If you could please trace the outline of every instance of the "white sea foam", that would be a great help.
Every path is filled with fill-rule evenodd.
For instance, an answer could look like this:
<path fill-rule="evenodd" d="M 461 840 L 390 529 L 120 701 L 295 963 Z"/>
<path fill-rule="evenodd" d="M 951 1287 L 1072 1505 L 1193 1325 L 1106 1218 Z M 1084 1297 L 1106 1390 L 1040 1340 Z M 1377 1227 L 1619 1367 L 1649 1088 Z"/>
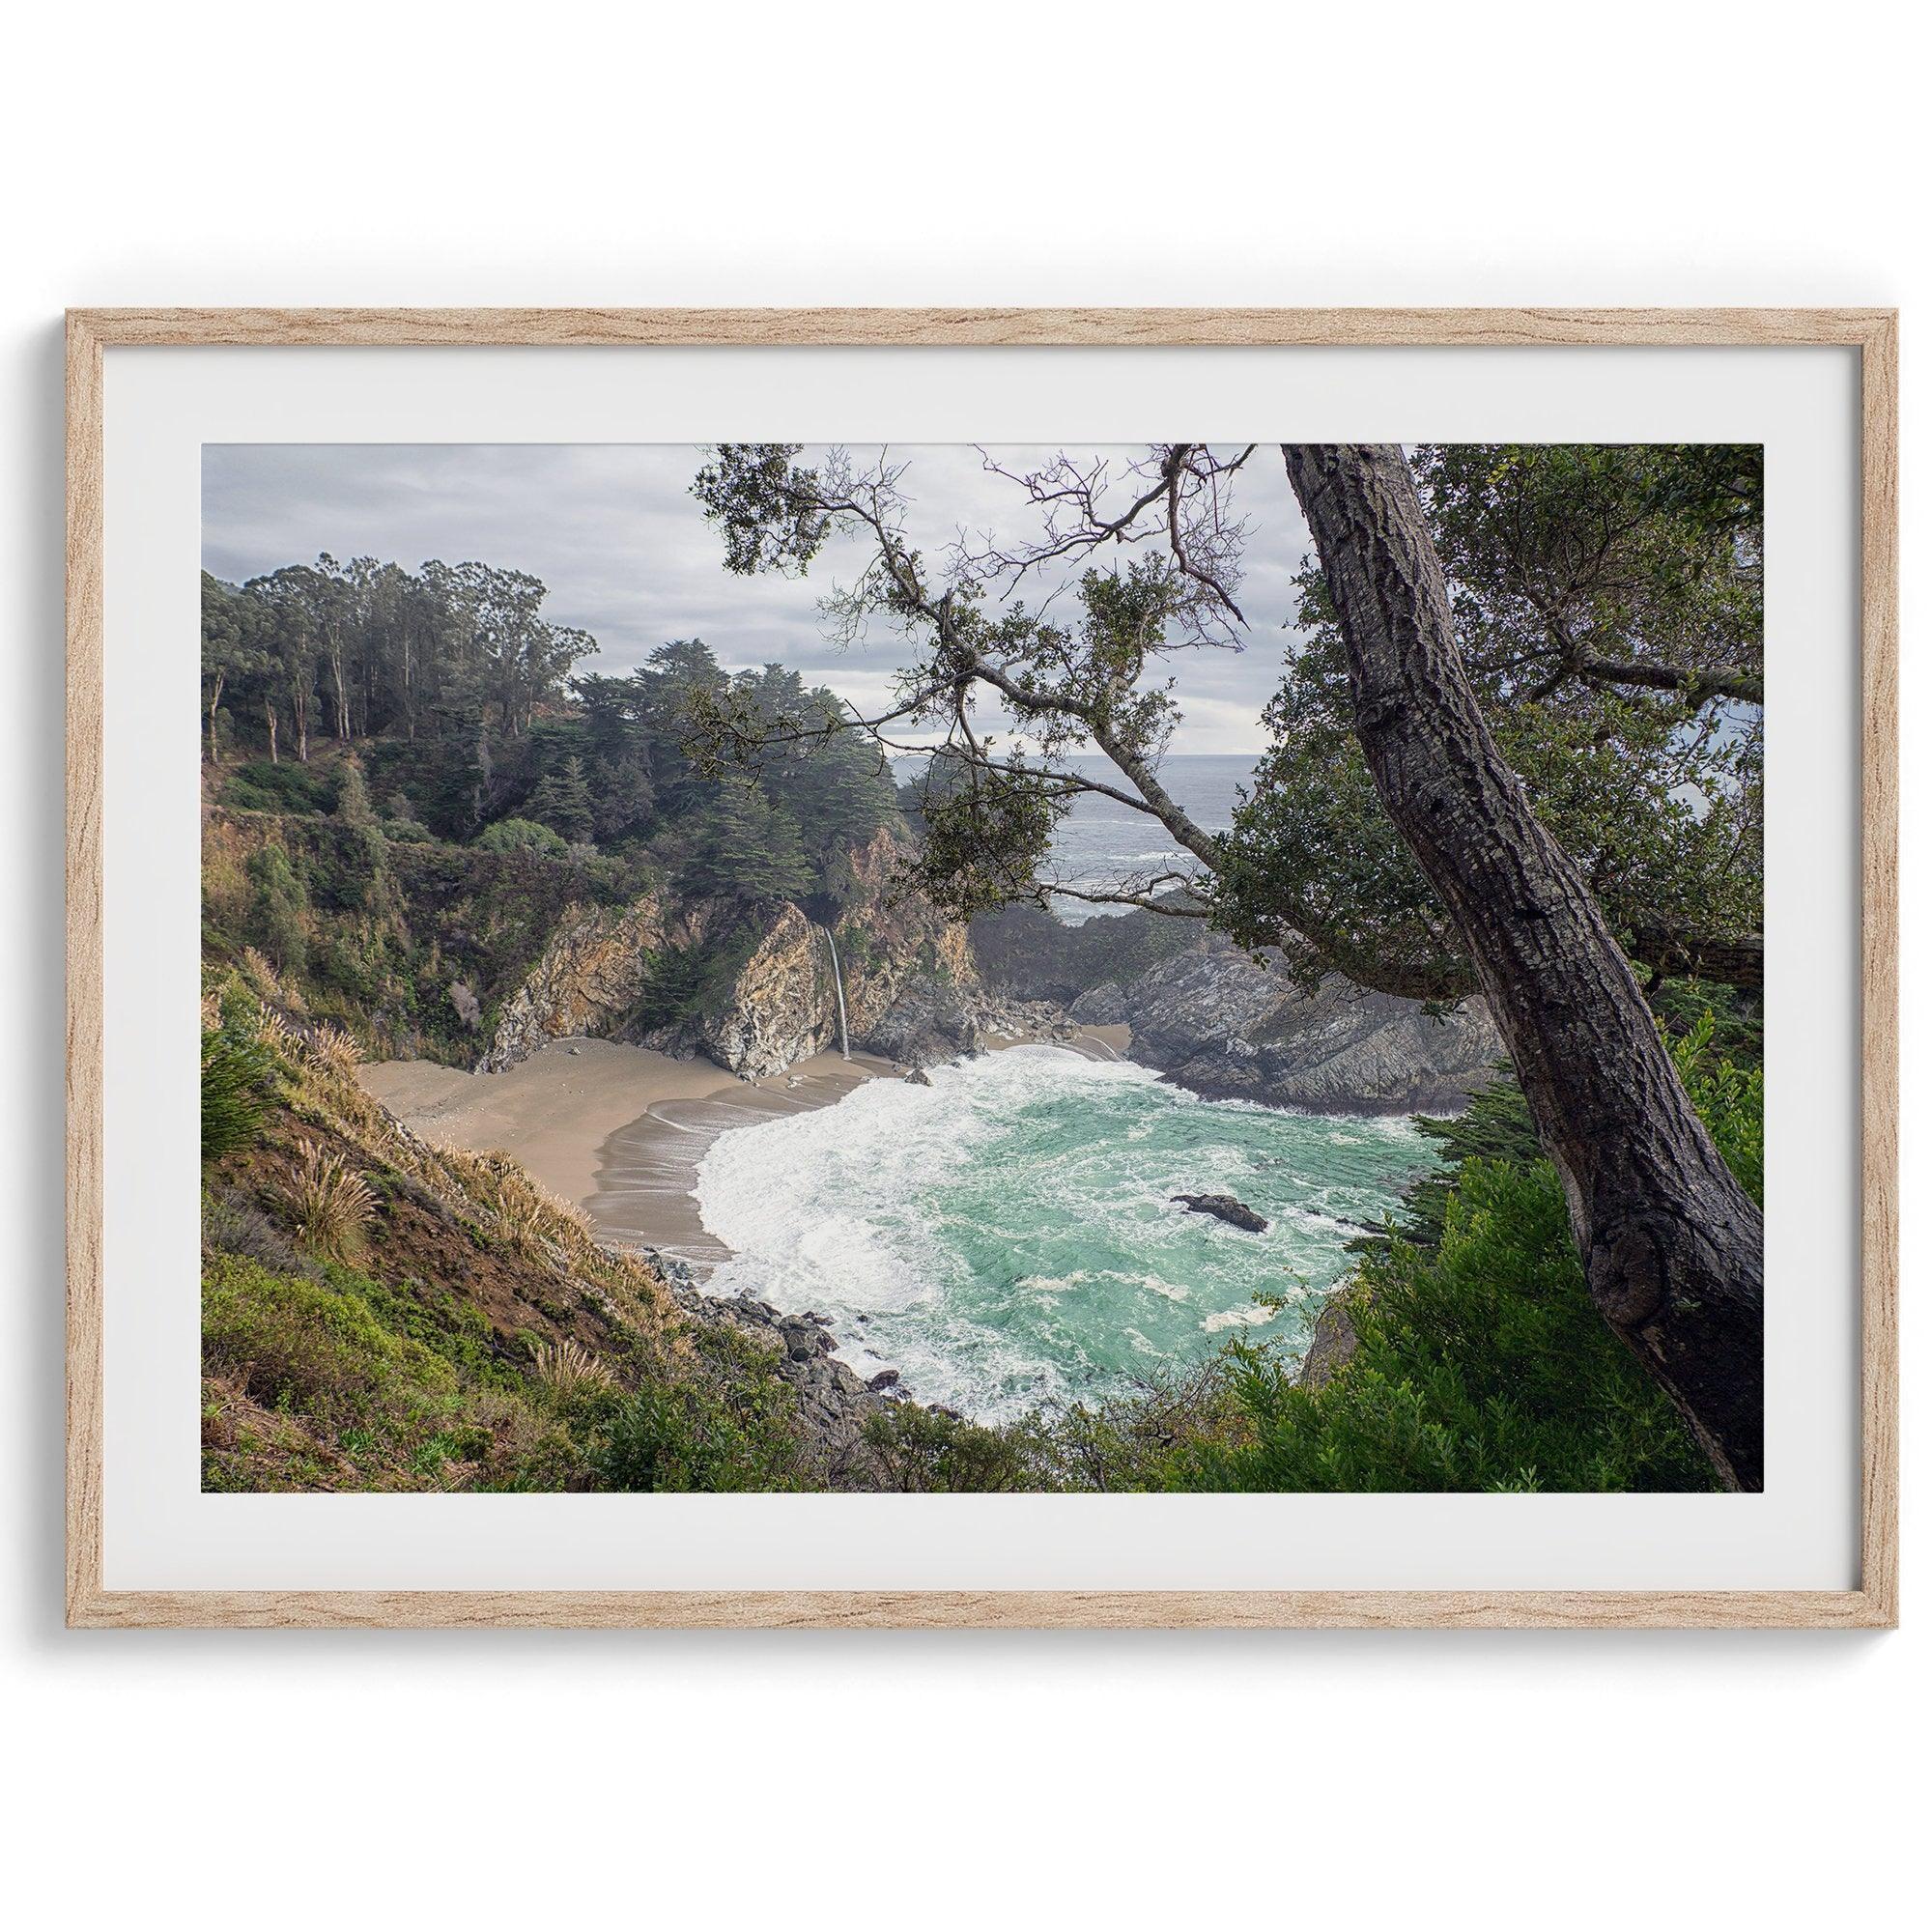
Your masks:
<path fill-rule="evenodd" d="M 1252 1305 L 1246 1308 L 1235 1308 L 1217 1312 L 1204 1319 L 1200 1325 L 1204 1332 L 1211 1334 L 1233 1327 L 1244 1325 L 1263 1325 L 1275 1319 L 1274 1310 L 1258 1305 Z"/>
<path fill-rule="evenodd" d="M 1329 1122 L 1241 1102 L 1206 1102 L 1128 1061 L 1094 1061 L 1061 1047 L 1031 1045 L 931 1069 L 929 1087 L 883 1079 L 862 1084 L 833 1107 L 760 1122 L 721 1134 L 700 1162 L 695 1191 L 705 1226 L 734 1252 L 706 1284 L 715 1295 L 747 1293 L 785 1309 L 829 1315 L 845 1359 L 869 1374 L 888 1361 L 916 1396 L 995 1420 L 1046 1401 L 1102 1395 L 1159 1364 L 1191 1362 L 1223 1331 L 1276 1320 L 1251 1296 L 1295 1276 L 1325 1287 L 1345 1268 L 1350 1217 L 1370 1218 L 1394 1200 L 1396 1182 L 1427 1157 L 1417 1143 L 1373 1131 L 1346 1150 L 1331 1144 Z M 1262 1237 L 1172 1208 L 1173 1193 L 1234 1191 L 1275 1223 Z"/>

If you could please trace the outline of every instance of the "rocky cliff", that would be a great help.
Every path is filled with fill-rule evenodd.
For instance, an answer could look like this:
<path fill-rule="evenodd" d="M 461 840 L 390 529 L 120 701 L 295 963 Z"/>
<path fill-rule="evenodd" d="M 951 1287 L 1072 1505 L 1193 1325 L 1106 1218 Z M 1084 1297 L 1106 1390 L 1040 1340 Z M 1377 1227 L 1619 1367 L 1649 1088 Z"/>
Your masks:
<path fill-rule="evenodd" d="M 835 1356 L 838 1340 L 821 1315 L 789 1315 L 747 1295 L 714 1299 L 697 1286 L 688 1265 L 674 1257 L 644 1248 L 639 1254 L 668 1285 L 675 1303 L 688 1318 L 701 1324 L 727 1321 L 770 1354 L 775 1376 L 790 1389 L 797 1403 L 796 1425 L 808 1446 L 812 1464 L 830 1489 L 868 1490 L 882 1487 L 883 1467 L 865 1436 L 868 1421 L 903 1399 L 895 1373 L 885 1372 L 874 1386 Z"/>
<path fill-rule="evenodd" d="M 825 930 L 808 920 L 796 906 L 785 905 L 775 914 L 751 956 L 731 980 L 721 1004 L 700 1013 L 692 1024 L 696 1043 L 708 1057 L 747 1079 L 779 1072 L 814 1053 L 839 1045 L 838 993 Z M 667 1038 L 666 1045 L 675 1048 L 681 1041 Z"/>
<path fill-rule="evenodd" d="M 1056 1041 L 1070 1038 L 1077 1029 L 1063 1008 L 1048 1002 L 1026 1001 L 979 985 L 922 977 L 908 984 L 887 1011 L 856 1044 L 907 1067 L 921 1069 L 997 1045 L 1021 1040 Z"/>
<path fill-rule="evenodd" d="M 827 924 L 790 904 L 747 917 L 723 900 L 679 904 L 653 891 L 623 908 L 572 905 L 540 959 L 505 1005 L 480 1070 L 498 1071 L 553 1039 L 579 1035 L 623 1037 L 682 1056 L 699 1051 L 744 1078 L 761 1078 L 839 1044 L 839 987 L 832 957 L 836 943 L 849 1041 L 898 1057 L 890 1040 L 911 1028 L 894 1009 L 912 991 L 921 1009 L 955 1002 L 977 979 L 963 928 L 949 923 L 923 898 L 895 890 L 903 847 L 895 832 L 883 830 L 850 854 L 850 886 Z M 668 1014 L 652 1009 L 651 990 L 679 960 L 702 967 L 703 985 Z"/>
<path fill-rule="evenodd" d="M 502 1007 L 491 1046 L 477 1069 L 492 1073 L 514 1064 L 552 1040 L 565 1037 L 605 1035 L 621 1023 L 641 999 L 654 957 L 668 942 L 664 898 L 652 892 L 624 909 L 572 906 L 565 915 L 558 931 L 525 981 Z"/>
<path fill-rule="evenodd" d="M 1272 951 L 1258 963 L 1222 935 L 1209 935 L 1187 951 L 1151 968 L 1123 986 L 1096 988 L 1075 1005 L 1075 1017 L 1124 1019 L 1131 1031 L 1130 1057 L 1210 1097 L 1236 1097 L 1319 1111 L 1455 1111 L 1487 1080 L 1504 1049 L 1492 1020 L 1480 999 L 1436 1017 L 1416 1003 L 1366 991 L 1332 977 L 1311 997 L 1296 988 Z"/>

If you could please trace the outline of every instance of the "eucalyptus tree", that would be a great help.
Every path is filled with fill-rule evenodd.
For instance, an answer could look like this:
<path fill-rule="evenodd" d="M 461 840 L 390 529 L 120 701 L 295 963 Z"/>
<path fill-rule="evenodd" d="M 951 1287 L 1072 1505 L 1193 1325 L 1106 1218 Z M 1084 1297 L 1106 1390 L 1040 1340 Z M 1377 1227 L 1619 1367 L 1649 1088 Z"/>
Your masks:
<path fill-rule="evenodd" d="M 307 566 L 291 565 L 250 580 L 242 588 L 261 612 L 261 636 L 270 689 L 265 702 L 270 758 L 279 761 L 278 696 L 287 702 L 298 761 L 309 761 L 309 726 L 321 643 L 318 617 L 327 594 Z"/>
<path fill-rule="evenodd" d="M 923 787 L 922 883 L 955 913 L 1056 893 L 1223 921 L 1250 941 L 1272 940 L 1307 977 L 1338 969 L 1359 983 L 1437 1000 L 1488 993 L 1567 1197 L 1596 1306 L 1676 1401 L 1728 1482 L 1761 1484 L 1761 1223 L 1699 1126 L 1661 1043 L 1617 933 L 1657 972 L 1693 965 L 1748 981 L 1755 969 L 1757 792 L 1752 707 L 1761 697 L 1754 473 L 1749 451 L 1575 454 L 1543 465 L 1523 449 L 1424 453 L 1452 587 L 1415 477 L 1400 449 L 1284 446 L 1282 464 L 1311 529 L 1321 569 L 1302 582 L 1303 633 L 1267 719 L 1275 743 L 1236 835 L 1204 830 L 1160 780 L 1185 655 L 1245 642 L 1240 573 L 1250 527 L 1235 497 L 1259 449 L 1160 444 L 1117 473 L 1105 459 L 1060 456 L 1010 477 L 1036 526 L 1020 545 L 962 537 L 930 556 L 914 544 L 904 463 L 801 465 L 795 445 L 720 445 L 693 485 L 735 572 L 805 572 L 834 539 L 858 540 L 859 574 L 823 605 L 837 633 L 854 639 L 881 621 L 898 633 L 907 658 L 893 702 L 873 714 L 796 723 L 793 732 L 859 727 L 889 747 L 938 730 Z M 1049 876 L 1054 824 L 1080 795 L 1100 795 L 1157 821 L 1194 864 L 1086 888 Z M 1105 778 L 1072 762 L 1090 745 L 1113 767 Z"/>
<path fill-rule="evenodd" d="M 256 611 L 249 600 L 204 570 L 201 584 L 201 630 L 203 695 L 208 735 L 208 760 L 213 766 L 221 764 L 218 720 L 224 696 L 258 666 Z"/>

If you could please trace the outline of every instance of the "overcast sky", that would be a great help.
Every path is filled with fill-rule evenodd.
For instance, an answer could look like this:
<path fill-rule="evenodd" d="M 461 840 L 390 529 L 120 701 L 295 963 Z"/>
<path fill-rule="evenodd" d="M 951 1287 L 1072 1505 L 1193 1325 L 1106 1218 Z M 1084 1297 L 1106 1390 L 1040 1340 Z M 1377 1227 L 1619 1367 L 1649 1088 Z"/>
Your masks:
<path fill-rule="evenodd" d="M 689 445 L 487 445 L 268 444 L 204 446 L 203 561 L 209 571 L 232 582 L 327 552 L 342 560 L 364 554 L 414 569 L 430 557 L 525 570 L 549 585 L 546 615 L 596 637 L 600 652 L 582 668 L 622 672 L 668 639 L 701 638 L 731 669 L 779 661 L 865 706 L 884 697 L 900 652 L 883 632 L 849 651 L 827 642 L 816 602 L 833 581 L 850 582 L 863 558 L 850 543 L 828 551 L 806 580 L 732 577 L 723 569 L 721 545 L 688 490 L 702 454 Z M 1241 602 L 1251 626 L 1243 652 L 1187 652 L 1178 662 L 1183 719 L 1175 752 L 1258 752 L 1264 739 L 1258 717 L 1277 679 L 1293 598 L 1292 578 L 1309 549 L 1305 527 L 1278 463 L 1264 465 L 1260 453 L 1238 481 L 1237 510 L 1253 521 Z M 914 545 L 935 554 L 963 527 L 1018 540 L 1037 529 L 1014 484 L 986 470 L 980 452 L 964 445 L 895 448 L 906 463 Z M 1009 468 L 1028 467 L 1043 453 L 1002 449 L 987 452 Z M 1117 471 L 1134 452 L 1118 451 Z M 854 448 L 856 463 L 877 452 Z"/>

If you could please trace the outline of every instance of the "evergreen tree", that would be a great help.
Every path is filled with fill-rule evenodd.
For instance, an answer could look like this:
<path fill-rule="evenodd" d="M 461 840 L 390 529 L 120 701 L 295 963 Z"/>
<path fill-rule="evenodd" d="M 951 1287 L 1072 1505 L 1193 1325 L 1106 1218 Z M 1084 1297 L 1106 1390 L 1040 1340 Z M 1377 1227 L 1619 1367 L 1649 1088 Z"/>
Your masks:
<path fill-rule="evenodd" d="M 525 806 L 523 816 L 553 829 L 569 843 L 586 843 L 593 838 L 594 824 L 592 805 L 581 759 L 571 754 L 542 778 Z"/>
<path fill-rule="evenodd" d="M 307 969 L 306 893 L 284 849 L 279 843 L 269 843 L 248 858 L 246 869 L 253 892 L 249 922 L 249 937 L 282 974 L 298 977 Z"/>
<path fill-rule="evenodd" d="M 889 769 L 877 749 L 853 733 L 841 731 L 767 775 L 767 785 L 797 818 L 808 851 L 822 865 L 844 847 L 867 840 L 878 829 L 900 818 L 897 799 Z"/>
<path fill-rule="evenodd" d="M 686 886 L 695 893 L 748 902 L 793 899 L 812 890 L 813 871 L 806 857 L 796 822 L 790 813 L 773 805 L 753 779 L 733 775 L 718 781 L 711 803 L 702 813 L 684 877 Z"/>

